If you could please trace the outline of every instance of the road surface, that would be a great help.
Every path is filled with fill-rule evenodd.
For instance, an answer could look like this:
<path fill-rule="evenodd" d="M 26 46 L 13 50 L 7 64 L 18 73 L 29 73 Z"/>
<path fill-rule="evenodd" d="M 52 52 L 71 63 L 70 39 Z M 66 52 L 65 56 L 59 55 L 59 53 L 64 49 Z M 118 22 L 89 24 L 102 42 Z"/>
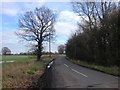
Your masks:
<path fill-rule="evenodd" d="M 107 74 L 97 71 L 82 67 L 72 63 L 70 61 L 66 60 L 64 56 L 60 56 L 55 59 L 50 69 L 49 70 L 49 75 L 48 75 L 50 79 L 49 80 L 51 89 L 52 88 L 118 88 L 118 77 L 117 77 Z"/>

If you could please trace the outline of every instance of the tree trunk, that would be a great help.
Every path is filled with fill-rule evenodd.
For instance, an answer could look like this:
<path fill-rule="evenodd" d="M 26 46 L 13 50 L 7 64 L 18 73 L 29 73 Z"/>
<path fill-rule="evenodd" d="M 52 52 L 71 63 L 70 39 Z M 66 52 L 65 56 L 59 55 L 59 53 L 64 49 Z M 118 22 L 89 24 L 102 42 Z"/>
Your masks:
<path fill-rule="evenodd" d="M 37 57 L 37 61 L 40 61 L 41 60 L 42 50 L 42 42 L 39 41 L 38 44 Z"/>

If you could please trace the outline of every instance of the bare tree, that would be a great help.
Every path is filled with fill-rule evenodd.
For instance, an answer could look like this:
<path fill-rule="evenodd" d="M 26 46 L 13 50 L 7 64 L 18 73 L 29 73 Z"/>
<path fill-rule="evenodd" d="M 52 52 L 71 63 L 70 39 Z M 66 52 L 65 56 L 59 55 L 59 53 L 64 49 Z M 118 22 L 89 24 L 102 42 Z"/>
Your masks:
<path fill-rule="evenodd" d="M 62 54 L 65 52 L 65 45 L 59 45 L 58 47 L 58 51 L 61 55 Z"/>
<path fill-rule="evenodd" d="M 81 22 L 78 23 L 79 26 L 79 30 L 75 33 L 79 34 L 75 37 L 75 36 L 69 39 L 66 45 L 66 53 L 69 57 L 74 58 L 85 60 L 92 61 L 106 65 L 112 64 L 118 61 L 119 45 L 119 39 L 118 21 L 120 20 L 117 20 L 119 15 L 119 2 L 109 2 L 101 0 L 101 2 L 73 2 L 73 9 L 76 14 L 77 12 L 82 19 Z M 106 63 L 107 61 L 108 63 L 108 64 Z M 82 28 L 82 33 L 81 31 Z M 77 46 L 77 50 L 76 48 Z M 81 57 L 82 56 L 84 57 Z"/>
<path fill-rule="evenodd" d="M 113 5 L 116 6 L 114 4 L 116 3 L 108 2 L 104 2 L 101 0 L 101 2 L 72 2 L 73 7 L 73 11 L 79 14 L 79 17 L 80 15 L 84 22 L 87 23 L 87 28 L 89 25 L 89 29 L 92 29 L 93 26 L 99 25 L 99 23 L 103 24 L 105 21 L 102 20 L 108 17 L 108 12 L 112 11 L 113 7 Z M 81 25 L 79 26 L 83 27 L 85 26 Z"/>
<path fill-rule="evenodd" d="M 38 8 L 37 8 L 33 11 L 26 12 L 19 20 L 19 26 L 20 28 L 18 32 L 17 33 L 18 36 L 26 40 L 27 41 L 37 42 L 37 46 L 36 44 L 37 50 L 37 60 L 38 62 L 41 58 L 42 52 L 42 45 L 43 41 L 48 41 L 48 37 L 52 37 L 53 36 L 55 32 L 54 25 L 56 15 L 48 8 L 43 6 L 44 7 Z"/>
<path fill-rule="evenodd" d="M 7 47 L 3 47 L 2 50 L 2 55 L 10 55 L 11 54 L 11 50 Z"/>

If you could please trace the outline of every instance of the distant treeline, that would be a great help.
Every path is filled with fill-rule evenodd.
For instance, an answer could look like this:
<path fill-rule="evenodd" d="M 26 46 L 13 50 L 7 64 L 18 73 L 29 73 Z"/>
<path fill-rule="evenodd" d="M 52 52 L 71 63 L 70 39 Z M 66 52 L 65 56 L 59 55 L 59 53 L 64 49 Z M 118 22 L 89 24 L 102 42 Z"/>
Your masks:
<path fill-rule="evenodd" d="M 120 5 L 119 1 L 118 3 L 111 2 L 113 3 L 103 2 L 92 3 L 88 2 L 85 2 L 81 3 L 73 3 L 74 9 L 75 12 L 79 13 L 79 17 L 81 12 L 78 11 L 80 10 L 82 11 L 83 19 L 84 23 L 79 23 L 79 30 L 74 34 L 71 37 L 67 42 L 66 47 L 66 55 L 71 58 L 74 59 L 79 60 L 83 60 L 85 61 L 103 65 L 118 65 L 120 60 Z M 88 20 L 84 20 L 87 18 L 88 18 Z"/>
<path fill-rule="evenodd" d="M 20 52 L 22 53 L 11 54 L 13 53 L 9 54 L 5 54 L 8 55 L 36 55 L 36 52 Z M 46 55 L 53 54 L 60 54 L 56 52 L 53 53 L 52 51 L 51 53 L 47 52 L 42 52 L 42 55 Z"/>

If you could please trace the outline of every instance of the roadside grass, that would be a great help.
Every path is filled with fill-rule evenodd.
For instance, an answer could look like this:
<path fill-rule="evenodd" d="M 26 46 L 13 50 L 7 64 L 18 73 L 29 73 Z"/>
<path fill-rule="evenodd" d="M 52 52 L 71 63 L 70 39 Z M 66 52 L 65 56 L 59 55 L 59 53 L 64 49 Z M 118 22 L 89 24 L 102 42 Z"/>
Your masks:
<path fill-rule="evenodd" d="M 119 73 L 120 69 L 119 71 L 120 68 L 117 66 L 106 66 L 98 65 L 93 63 L 89 63 L 84 61 L 77 60 L 73 60 L 68 58 L 68 60 L 69 60 L 74 63 L 81 66 L 89 68 L 103 72 L 109 74 L 116 76 L 120 76 L 120 71 Z"/>
<path fill-rule="evenodd" d="M 24 56 L 13 56 L 15 55 L 11 56 L 4 57 L 5 60 L 9 60 L 13 59 L 17 62 L 9 63 L 3 63 L 2 66 L 3 66 L 2 69 L 2 87 L 5 88 L 26 88 L 32 84 L 33 79 L 35 79 L 37 81 L 38 78 L 44 73 L 45 67 L 45 66 L 48 62 L 54 58 L 54 56 L 52 56 L 50 57 L 45 55 L 43 56 L 42 57 L 41 61 L 35 61 L 36 59 L 34 55 L 34 57 L 30 56 L 32 57 Z"/>

